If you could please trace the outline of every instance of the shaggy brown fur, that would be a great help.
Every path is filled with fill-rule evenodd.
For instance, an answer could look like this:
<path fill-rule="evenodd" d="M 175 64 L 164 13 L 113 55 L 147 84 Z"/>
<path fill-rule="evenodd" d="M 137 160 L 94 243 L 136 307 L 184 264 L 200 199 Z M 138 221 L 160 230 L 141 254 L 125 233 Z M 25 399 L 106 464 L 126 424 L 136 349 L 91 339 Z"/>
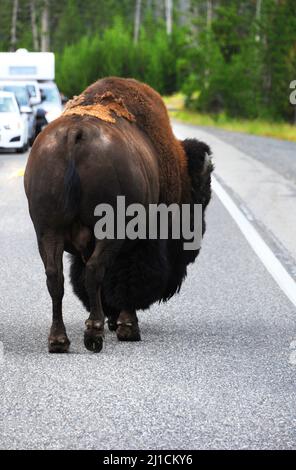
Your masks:
<path fill-rule="evenodd" d="M 75 114 L 96 116 L 100 119 L 111 122 L 115 122 L 115 117 L 112 118 L 111 111 L 117 116 L 126 118 L 130 121 L 135 121 L 138 127 L 144 131 L 157 150 L 160 175 L 160 201 L 167 204 L 189 202 L 189 196 L 188 189 L 190 185 L 187 169 L 187 161 L 183 147 L 173 134 L 166 108 L 160 95 L 150 87 L 133 79 L 126 79 L 115 77 L 109 77 L 98 81 L 91 85 L 80 95 L 69 102 L 64 115 Z"/>
<path fill-rule="evenodd" d="M 141 339 L 136 310 L 148 308 L 153 302 L 167 300 L 179 290 L 185 277 L 188 264 L 193 262 L 200 250 L 185 251 L 183 247 L 184 239 L 146 240 L 96 239 L 94 235 L 95 216 L 94 209 L 99 203 L 106 203 L 115 208 L 117 195 L 125 195 L 127 204 L 139 203 L 148 208 L 149 204 L 168 203 L 190 203 L 192 211 L 194 202 L 202 204 L 203 233 L 205 229 L 204 216 L 211 194 L 211 180 L 212 164 L 208 157 L 210 150 L 207 145 L 194 139 L 179 142 L 173 135 L 166 109 L 160 96 L 148 86 L 131 79 L 113 78 L 98 81 L 69 103 L 65 113 L 46 127 L 36 140 L 29 157 L 25 174 L 25 187 L 30 213 L 36 233 L 40 255 L 44 264 L 47 280 L 47 286 L 52 299 L 52 324 L 49 337 L 49 352 L 66 352 L 70 345 L 63 320 L 62 301 L 64 293 L 63 256 L 64 251 L 72 254 L 71 267 L 71 280 L 74 291 L 89 312 L 84 338 L 86 349 L 98 352 L 102 349 L 104 333 L 104 318 L 108 315 L 110 328 L 115 329 L 119 340 L 135 341 Z"/>

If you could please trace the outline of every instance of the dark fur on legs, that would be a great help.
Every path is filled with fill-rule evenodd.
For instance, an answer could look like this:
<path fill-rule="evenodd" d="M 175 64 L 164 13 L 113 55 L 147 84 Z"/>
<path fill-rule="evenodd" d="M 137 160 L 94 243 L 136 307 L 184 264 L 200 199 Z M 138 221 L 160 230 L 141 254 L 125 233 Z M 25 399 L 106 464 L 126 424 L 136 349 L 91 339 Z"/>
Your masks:
<path fill-rule="evenodd" d="M 114 321 L 119 312 L 124 309 L 131 310 L 146 309 L 156 301 L 166 301 L 179 291 L 187 273 L 187 266 L 194 261 L 200 250 L 183 250 L 183 244 L 185 240 L 181 238 L 180 240 L 141 240 L 136 243 L 127 241 L 125 249 L 120 252 L 112 266 L 107 270 L 102 289 L 102 301 L 105 314 L 109 319 L 109 327 L 115 329 Z M 198 203 L 203 205 L 203 234 L 205 230 L 204 214 L 211 196 L 211 173 L 214 168 L 209 157 L 211 153 L 210 148 L 205 144 L 195 139 L 187 139 L 182 142 L 188 161 L 188 168 L 191 181 L 191 204 Z M 85 266 L 80 257 L 72 255 L 71 272 L 71 280 L 75 294 L 79 297 L 88 311 L 89 309 L 88 297 L 84 286 L 85 272 Z"/>

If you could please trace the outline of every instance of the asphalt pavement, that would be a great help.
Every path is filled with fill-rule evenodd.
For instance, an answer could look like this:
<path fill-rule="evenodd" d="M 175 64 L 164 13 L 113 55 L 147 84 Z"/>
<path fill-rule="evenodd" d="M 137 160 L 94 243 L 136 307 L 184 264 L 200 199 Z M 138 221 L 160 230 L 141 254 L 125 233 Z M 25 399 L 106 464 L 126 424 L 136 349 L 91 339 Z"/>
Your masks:
<path fill-rule="evenodd" d="M 49 355 L 47 351 L 47 336 L 51 318 L 51 304 L 24 193 L 22 177 L 27 155 L 1 154 L 0 159 L 0 337 L 3 353 L 0 348 L 1 420 L 0 449 L 296 449 L 296 309 L 265 268 L 215 193 L 207 214 L 207 229 L 200 257 L 191 267 L 181 292 L 166 304 L 155 305 L 148 311 L 139 313 L 142 341 L 138 343 L 119 343 L 114 333 L 106 332 L 105 346 L 101 354 L 92 354 L 85 349 L 83 343 L 84 321 L 88 315 L 72 293 L 67 278 L 64 302 L 64 318 L 71 344 L 71 352 L 66 355 Z M 176 132 L 199 135 L 200 129 L 176 127 Z M 67 261 L 65 255 L 65 270 L 67 274 Z"/>

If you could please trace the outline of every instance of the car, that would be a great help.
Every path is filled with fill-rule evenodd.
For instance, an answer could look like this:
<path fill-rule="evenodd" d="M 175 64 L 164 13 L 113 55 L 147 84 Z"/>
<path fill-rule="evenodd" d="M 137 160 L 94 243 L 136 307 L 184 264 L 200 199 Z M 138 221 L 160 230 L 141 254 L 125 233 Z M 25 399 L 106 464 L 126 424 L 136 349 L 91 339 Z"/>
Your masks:
<path fill-rule="evenodd" d="M 0 91 L 0 149 L 14 149 L 19 153 L 25 152 L 29 146 L 28 123 L 26 116 L 22 115 L 13 92 Z"/>
<path fill-rule="evenodd" d="M 26 80 L 21 82 L 26 85 L 26 86 L 30 96 L 30 103 L 33 108 L 37 107 L 40 105 L 41 101 L 41 93 L 39 85 L 37 81 L 35 80 Z"/>
<path fill-rule="evenodd" d="M 14 93 L 18 104 L 20 109 L 21 114 L 25 116 L 28 122 L 29 134 L 29 142 L 31 146 L 36 136 L 36 113 L 31 105 L 29 92 L 27 88 L 26 82 L 16 81 L 0 81 L 0 90 Z"/>
<path fill-rule="evenodd" d="M 52 122 L 52 121 L 60 116 L 63 110 L 62 100 L 58 89 L 56 83 L 52 82 L 39 82 L 39 86 L 41 91 L 41 103 L 40 107 L 46 112 L 46 119 L 48 123 Z"/>

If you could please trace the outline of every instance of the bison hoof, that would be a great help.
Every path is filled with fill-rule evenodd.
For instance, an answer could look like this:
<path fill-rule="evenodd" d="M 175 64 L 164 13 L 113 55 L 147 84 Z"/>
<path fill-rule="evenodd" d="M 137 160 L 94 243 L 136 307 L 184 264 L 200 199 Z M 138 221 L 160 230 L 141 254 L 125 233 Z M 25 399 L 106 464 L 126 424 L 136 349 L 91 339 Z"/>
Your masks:
<path fill-rule="evenodd" d="M 92 329 L 87 329 L 84 333 L 84 344 L 87 350 L 97 353 L 101 351 L 103 346 L 103 338 L 102 334 L 99 333 L 98 330 Z"/>
<path fill-rule="evenodd" d="M 117 327 L 117 325 L 116 321 L 110 320 L 108 320 L 108 327 L 110 331 L 116 331 Z"/>
<path fill-rule="evenodd" d="M 64 353 L 68 352 L 70 344 L 70 342 L 66 335 L 61 335 L 57 336 L 50 336 L 48 340 L 48 347 L 49 353 Z"/>
<path fill-rule="evenodd" d="M 117 337 L 119 341 L 141 341 L 140 331 L 139 327 L 137 323 L 119 323 L 116 332 Z"/>

